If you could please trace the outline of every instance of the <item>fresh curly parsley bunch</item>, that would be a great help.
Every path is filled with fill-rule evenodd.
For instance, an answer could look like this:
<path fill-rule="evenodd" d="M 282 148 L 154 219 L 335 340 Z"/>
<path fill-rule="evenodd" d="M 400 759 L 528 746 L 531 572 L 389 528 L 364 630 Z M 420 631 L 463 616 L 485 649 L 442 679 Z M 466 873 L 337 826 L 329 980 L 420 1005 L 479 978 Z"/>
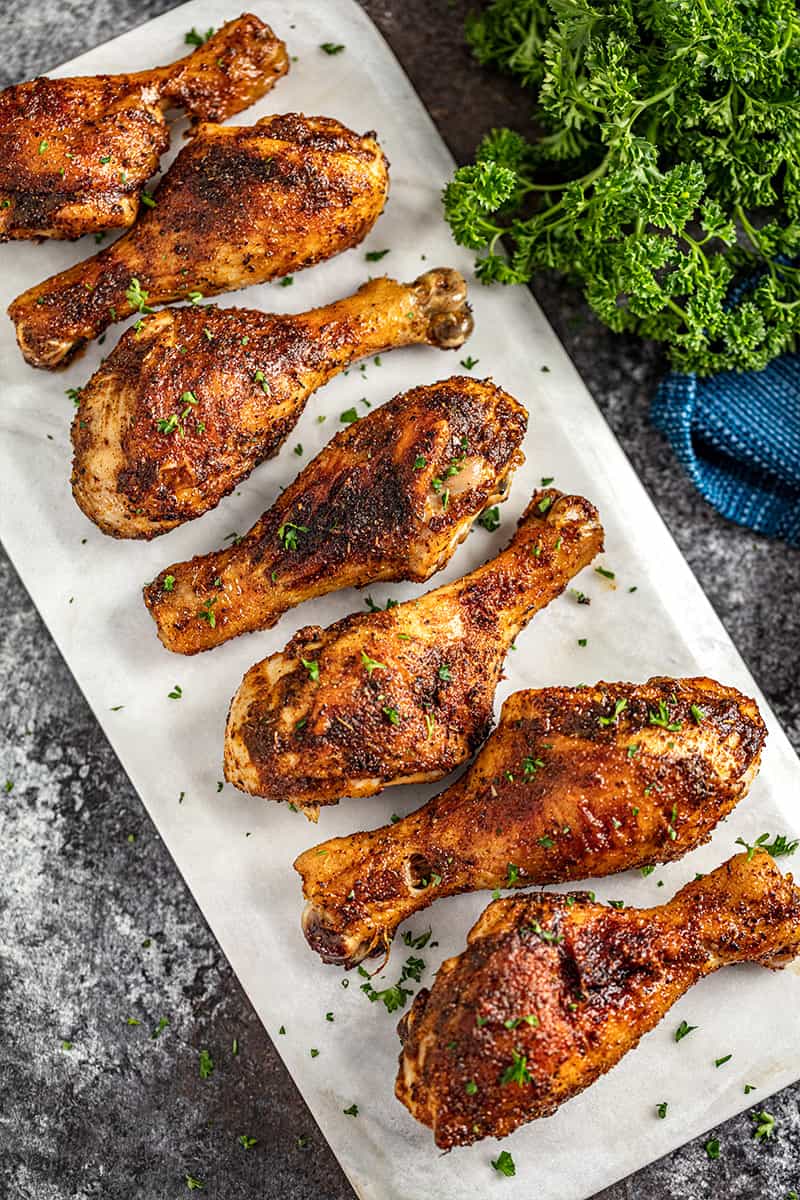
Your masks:
<path fill-rule="evenodd" d="M 477 60 L 510 72 L 537 94 L 540 135 L 528 140 L 508 129 L 494 130 L 479 146 L 474 164 L 458 169 L 444 192 L 446 216 L 458 242 L 481 252 L 476 268 L 483 281 L 525 282 L 540 268 L 554 268 L 578 279 L 592 308 L 613 331 L 629 330 L 666 343 L 675 368 L 707 374 L 723 369 L 759 369 L 793 344 L 800 322 L 800 16 L 795 0 L 495 0 L 466 27 Z M 497 253 L 501 237 L 509 256 Z"/>

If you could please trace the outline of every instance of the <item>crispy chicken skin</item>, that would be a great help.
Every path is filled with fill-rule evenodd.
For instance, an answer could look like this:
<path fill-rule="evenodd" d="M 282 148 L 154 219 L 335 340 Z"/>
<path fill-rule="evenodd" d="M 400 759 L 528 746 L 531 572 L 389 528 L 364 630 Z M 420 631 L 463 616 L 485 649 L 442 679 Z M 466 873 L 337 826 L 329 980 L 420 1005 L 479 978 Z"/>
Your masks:
<path fill-rule="evenodd" d="M 421 990 L 398 1028 L 403 1045 L 395 1095 L 419 1121 L 429 1126 L 440 1149 L 470 1144 L 487 1136 L 502 1138 L 527 1121 L 550 1115 L 620 1061 L 695 982 L 723 966 L 748 960 L 773 969 L 786 965 L 800 952 L 800 892 L 766 852 L 739 854 L 708 875 L 687 884 L 666 905 L 647 909 L 615 909 L 592 901 L 586 892 L 565 896 L 541 893 L 499 900 L 489 905 L 468 935 L 466 951 L 442 963 L 431 991 Z"/>
<path fill-rule="evenodd" d="M 252 310 L 211 306 L 172 308 L 145 318 L 139 331 L 130 328 L 81 392 L 73 426 L 73 494 L 82 511 L 106 533 L 125 538 L 152 538 L 204 513 L 227 494 L 261 462 L 275 454 L 298 421 L 309 395 L 359 358 L 404 346 L 426 343 L 443 349 L 459 347 L 473 328 L 463 279 L 457 272 L 440 267 L 406 285 L 384 277 L 367 282 L 352 296 L 299 315 L 275 315 Z"/>
<path fill-rule="evenodd" d="M 463 778 L 402 820 L 372 831 L 332 839 L 304 852 L 295 862 L 307 901 L 302 924 L 309 943 L 325 961 L 352 967 L 367 956 L 384 951 L 401 922 L 441 897 L 482 889 L 540 885 L 599 876 L 677 859 L 707 840 L 718 821 L 745 795 L 757 771 L 766 731 L 755 701 L 708 678 L 654 678 L 643 684 L 601 682 L 590 688 L 555 687 L 514 693 L 503 705 L 499 725 Z M 622 699 L 626 705 L 615 719 L 609 720 Z"/>
<path fill-rule="evenodd" d="M 249 14 L 227 23 L 202 46 L 170 66 L 130 74 L 51 79 L 44 76 L 0 91 L 0 239 L 75 238 L 87 233 L 130 226 L 137 215 L 142 187 L 158 167 L 159 158 L 169 145 L 169 130 L 163 112 L 172 107 L 184 109 L 193 120 L 222 121 L 257 101 L 289 68 L 285 44 L 256 16 Z"/>
<path fill-rule="evenodd" d="M 239 542 L 229 547 L 167 567 L 144 591 L 145 601 L 156 622 L 160 638 L 168 649 L 188 654 L 213 647 L 241 633 L 271 627 L 286 610 L 313 596 L 381 580 L 425 580 L 445 565 L 481 510 L 505 497 L 512 473 L 523 460 L 520 448 L 528 417 L 520 403 L 490 383 L 456 377 L 407 392 L 340 431 Z M 446 476 L 450 493 L 446 508 L 432 486 L 433 479 Z"/>
<path fill-rule="evenodd" d="M 96 337 L 112 322 L 172 301 L 213 295 L 288 275 L 359 244 L 383 210 L 388 190 L 388 167 L 384 156 L 373 135 L 358 136 L 334 119 L 288 114 L 264 117 L 251 127 L 233 127 L 204 123 L 172 163 L 154 194 L 154 206 L 146 209 L 135 226 L 106 249 L 23 293 L 8 306 L 22 354 L 31 365 L 51 369 L 66 364 L 86 341 Z"/>
<path fill-rule="evenodd" d="M 246 792 L 292 802 L 316 820 L 319 805 L 336 803 L 343 796 L 369 796 L 390 785 L 439 779 L 472 756 L 491 728 L 494 694 L 509 644 L 537 611 L 547 605 L 602 548 L 603 532 L 596 509 L 588 500 L 547 489 L 534 494 L 507 549 L 464 577 L 386 611 L 351 615 L 326 628 L 306 627 L 295 635 L 284 650 L 255 665 L 245 676 L 230 707 L 225 742 L 225 778 Z"/>

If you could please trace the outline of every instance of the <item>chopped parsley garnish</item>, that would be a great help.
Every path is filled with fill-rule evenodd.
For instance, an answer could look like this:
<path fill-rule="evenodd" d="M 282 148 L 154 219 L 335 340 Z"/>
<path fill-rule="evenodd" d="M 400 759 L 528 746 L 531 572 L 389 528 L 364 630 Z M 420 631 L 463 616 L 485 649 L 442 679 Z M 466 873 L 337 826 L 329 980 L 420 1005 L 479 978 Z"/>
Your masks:
<path fill-rule="evenodd" d="M 732 1053 L 730 1053 L 715 1060 L 715 1067 L 719 1068 L 721 1066 L 730 1061 L 732 1057 Z"/>
<path fill-rule="evenodd" d="M 374 670 L 379 669 L 386 669 L 385 664 L 382 663 L 370 657 L 363 649 L 361 652 L 361 660 L 362 664 L 366 670 L 369 677 L 371 677 Z"/>
<path fill-rule="evenodd" d="M 163 1031 L 168 1027 L 170 1023 L 168 1018 L 162 1017 L 159 1020 L 157 1025 L 151 1034 L 151 1039 L 158 1039 Z M 149 939 L 145 940 L 149 943 Z"/>
<path fill-rule="evenodd" d="M 718 1139 L 714 1138 L 705 1143 L 705 1149 L 709 1160 L 715 1160 L 720 1158 L 720 1143 Z"/>
<path fill-rule="evenodd" d="M 177 700 L 182 698 L 182 690 L 181 686 L 176 683 L 174 686 L 174 690 L 168 693 L 168 698 Z"/>
<path fill-rule="evenodd" d="M 661 698 L 658 703 L 658 708 L 657 712 L 649 711 L 649 724 L 662 727 L 671 732 L 677 732 L 681 730 L 682 724 L 676 721 L 672 721 L 667 703 Z"/>
<path fill-rule="evenodd" d="M 769 844 L 769 833 L 764 833 L 758 837 L 752 845 L 740 837 L 736 839 L 736 844 L 743 846 L 747 851 L 747 860 L 751 861 L 757 850 L 763 850 L 775 857 L 786 856 L 794 854 L 800 844 L 800 839 L 789 840 L 784 834 L 775 835 L 774 840 Z"/>
<path fill-rule="evenodd" d="M 668 1102 L 665 1101 L 658 1104 L 656 1109 L 658 1117 L 661 1119 L 665 1119 L 667 1114 Z"/>
<path fill-rule="evenodd" d="M 615 579 L 615 572 L 600 566 L 595 567 L 595 572 L 605 578 L 611 580 Z"/>
<path fill-rule="evenodd" d="M 577 589 L 570 589 L 570 594 L 573 595 L 577 603 L 583 605 L 591 605 L 591 598 L 581 591 Z"/>
<path fill-rule="evenodd" d="M 546 849 L 552 849 L 555 844 L 554 840 L 548 836 L 543 836 L 537 839 L 537 843 L 541 846 Z"/>
<path fill-rule="evenodd" d="M 682 1020 L 674 1035 L 674 1039 L 677 1043 L 687 1036 L 699 1027 L 688 1025 L 686 1021 Z"/>
<path fill-rule="evenodd" d="M 406 931 L 403 935 L 403 941 L 405 945 L 411 948 L 421 949 L 425 947 L 429 941 L 432 935 L 432 929 L 430 928 L 422 934 L 415 937 L 410 931 Z"/>
<path fill-rule="evenodd" d="M 162 581 L 162 590 L 166 592 L 172 592 L 174 589 L 176 580 L 174 575 L 170 574 L 167 574 Z"/>
<path fill-rule="evenodd" d="M 293 276 L 289 275 L 281 279 L 280 286 L 287 287 L 293 285 Z"/>
<path fill-rule="evenodd" d="M 155 310 L 147 306 L 148 292 L 141 288 L 138 278 L 133 277 L 125 294 L 126 299 L 133 309 L 143 314 L 149 314 Z"/>
<path fill-rule="evenodd" d="M 146 207 L 153 208 L 156 206 L 156 201 L 150 194 L 145 191 L 143 191 L 141 195 L 141 201 Z"/>
<path fill-rule="evenodd" d="M 289 522 L 286 522 L 279 527 L 277 535 L 285 550 L 294 551 L 297 549 L 297 533 L 309 533 L 309 528 L 304 526 Z"/>
<path fill-rule="evenodd" d="M 553 496 L 545 496 L 538 502 L 537 509 L 543 514 L 547 512 L 551 507 L 553 503 Z"/>
<path fill-rule="evenodd" d="M 563 936 L 556 933 L 550 930 L 546 930 L 539 922 L 533 921 L 530 926 L 530 930 L 542 941 L 550 944 L 557 945 L 563 942 Z"/>
<path fill-rule="evenodd" d="M 320 49 L 328 55 L 332 56 L 341 53 L 345 48 L 345 44 L 337 44 L 329 42 L 320 44 Z"/>
<path fill-rule="evenodd" d="M 491 1160 L 492 1167 L 500 1174 L 506 1177 L 514 1177 L 516 1173 L 516 1168 L 511 1154 L 503 1149 L 498 1156 L 497 1159 Z"/>
<path fill-rule="evenodd" d="M 44 138 L 40 143 L 38 147 L 38 151 L 39 155 L 43 155 L 49 147 L 49 142 Z"/>
<path fill-rule="evenodd" d="M 452 674 L 450 668 L 447 664 L 444 664 L 438 668 L 438 677 L 444 681 L 452 681 Z"/>
<path fill-rule="evenodd" d="M 199 1074 L 202 1079 L 206 1079 L 210 1077 L 214 1070 L 214 1063 L 207 1049 L 204 1048 L 200 1050 L 199 1059 Z"/>
<path fill-rule="evenodd" d="M 466 370 L 471 370 L 478 364 L 479 360 L 471 356 L 467 356 L 466 358 L 460 361 L 460 365 Z"/>
<path fill-rule="evenodd" d="M 365 253 L 365 260 L 369 262 L 378 262 L 391 252 L 388 248 L 382 250 L 374 251 L 369 251 Z"/>
<path fill-rule="evenodd" d="M 627 707 L 628 702 L 626 698 L 621 698 L 616 701 L 612 716 L 598 716 L 598 724 L 601 726 L 610 726 L 616 724 L 620 715 Z"/>
<path fill-rule="evenodd" d="M 506 886 L 512 886 L 519 881 L 519 867 L 510 862 L 507 865 L 507 873 Z"/>
<path fill-rule="evenodd" d="M 505 1069 L 500 1079 L 500 1084 L 503 1085 L 514 1083 L 521 1087 L 532 1082 L 532 1077 L 527 1067 L 527 1058 L 516 1050 L 512 1050 L 512 1064 Z"/>
<path fill-rule="evenodd" d="M 206 621 L 210 628 L 213 629 L 216 627 L 216 616 L 212 608 L 216 604 L 218 597 L 214 596 L 207 599 L 199 611 L 197 615 L 199 619 Z"/>
<path fill-rule="evenodd" d="M 469 1095 L 473 1095 L 477 1093 L 478 1089 L 477 1085 L 474 1079 L 470 1079 L 465 1085 L 465 1092 Z"/>
<path fill-rule="evenodd" d="M 640 868 L 640 873 L 643 877 L 647 877 L 655 871 L 655 865 L 647 865 Z"/>
<path fill-rule="evenodd" d="M 413 995 L 413 991 L 404 986 L 408 981 L 419 982 L 426 963 L 422 960 L 411 955 L 402 967 L 400 977 L 396 984 L 381 990 L 376 990 L 371 983 L 368 973 L 362 966 L 358 968 L 359 974 L 367 980 L 360 988 L 372 1003 L 379 1001 L 383 1003 L 390 1014 L 405 1007 L 408 998 Z"/>
<path fill-rule="evenodd" d="M 534 758 L 531 756 L 526 756 L 523 760 L 522 767 L 524 777 L 529 780 L 534 777 L 539 768 L 543 768 L 545 764 L 543 760 L 539 758 Z"/>
<path fill-rule="evenodd" d="M 269 385 L 263 372 L 261 369 L 257 369 L 254 374 L 253 379 L 254 382 L 259 384 L 263 393 L 268 395 L 270 391 Z"/>
<path fill-rule="evenodd" d="M 706 713 L 698 706 L 693 703 L 690 707 L 690 712 L 692 717 L 696 724 L 700 724 L 705 719 Z"/>
<path fill-rule="evenodd" d="M 427 460 L 424 456 L 420 455 L 415 458 L 414 465 L 414 471 L 425 469 L 424 468 L 427 464 Z"/>
<path fill-rule="evenodd" d="M 342 1110 L 344 1115 L 348 1115 L 353 1117 L 357 1117 L 359 1112 L 358 1104 L 354 1103 L 347 1108 Z"/>
<path fill-rule="evenodd" d="M 203 1190 L 205 1185 L 202 1181 L 190 1175 L 186 1175 L 185 1178 L 188 1190 Z"/>
<path fill-rule="evenodd" d="M 499 506 L 493 506 L 483 511 L 478 518 L 477 523 L 490 533 L 495 531 L 500 525 Z"/>
<path fill-rule="evenodd" d="M 249 1150 L 257 1144 L 257 1139 L 241 1133 L 237 1139 L 238 1143 L 246 1150 Z"/>
<path fill-rule="evenodd" d="M 755 1140 L 759 1142 L 773 1138 L 776 1124 L 776 1118 L 764 1109 L 755 1113 L 751 1114 L 751 1119 L 756 1125 L 754 1136 Z"/>
<path fill-rule="evenodd" d="M 382 709 L 383 714 L 386 716 L 391 724 L 396 725 L 400 725 L 400 716 L 398 711 L 396 708 L 389 706 L 384 706 Z"/>
<path fill-rule="evenodd" d="M 214 32 L 214 27 L 210 27 L 205 33 L 199 33 L 194 26 L 190 31 L 186 33 L 184 38 L 185 44 L 192 45 L 199 47 L 203 45 L 210 39 Z"/>
<path fill-rule="evenodd" d="M 343 411 L 340 415 L 340 422 L 344 424 L 351 424 L 358 420 L 358 414 L 355 405 L 347 410 Z"/>
<path fill-rule="evenodd" d="M 320 671 L 319 662 L 315 660 L 308 660 L 301 657 L 301 664 L 306 668 L 310 680 L 314 682 L 318 682 L 320 675 Z"/>

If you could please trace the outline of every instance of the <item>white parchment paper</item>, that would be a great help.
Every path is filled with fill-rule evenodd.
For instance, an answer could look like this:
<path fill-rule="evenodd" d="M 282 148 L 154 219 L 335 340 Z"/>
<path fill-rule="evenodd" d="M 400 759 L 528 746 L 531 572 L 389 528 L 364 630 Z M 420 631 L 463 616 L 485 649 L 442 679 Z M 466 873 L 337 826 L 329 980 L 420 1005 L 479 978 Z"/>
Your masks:
<path fill-rule="evenodd" d="M 489 1165 L 499 1148 L 493 1140 L 443 1157 L 392 1095 L 398 1045 L 394 1017 L 362 995 L 359 978 L 322 965 L 307 948 L 299 928 L 301 889 L 290 864 L 298 851 L 326 837 L 377 825 L 416 806 L 437 788 L 393 788 L 381 796 L 324 809 L 317 829 L 287 809 L 219 787 L 225 711 L 243 673 L 254 661 L 283 646 L 300 624 L 329 622 L 363 606 L 363 594 L 348 590 L 290 612 L 274 630 L 244 638 L 189 660 L 163 650 L 141 600 L 140 587 L 167 563 L 216 548 L 231 531 L 243 532 L 335 431 L 342 411 L 366 398 L 375 406 L 403 389 L 457 372 L 459 356 L 424 348 L 397 352 L 335 381 L 315 397 L 283 450 L 206 517 L 148 545 L 106 539 L 82 515 L 70 498 L 69 387 L 82 385 L 120 335 L 118 326 L 62 374 L 34 371 L 18 355 L 10 321 L 1 317 L 0 532 L 22 578 L 267 1029 L 275 1037 L 276 1045 L 359 1196 L 371 1200 L 476 1200 L 504 1184 Z M 540 477 L 588 495 L 598 506 L 608 534 L 604 564 L 617 573 L 613 584 L 590 570 L 577 580 L 592 606 L 561 597 L 521 634 L 496 700 L 521 687 L 704 672 L 758 695 L 755 685 L 565 354 L 527 290 L 473 284 L 476 333 L 465 350 L 480 361 L 474 373 L 492 376 L 530 408 L 526 466 L 518 472 L 497 534 L 476 529 L 434 585 L 463 573 L 501 547 Z M 800 978 L 795 968 L 776 975 L 754 967 L 730 969 L 696 987 L 620 1066 L 552 1118 L 527 1126 L 506 1140 L 526 1195 L 542 1200 L 580 1200 L 800 1076 Z M 391 162 L 391 201 L 365 245 L 296 277 L 293 286 L 264 285 L 219 300 L 279 311 L 299 311 L 346 294 L 379 269 L 407 281 L 432 265 L 456 265 L 471 279 L 471 256 L 455 247 L 442 220 L 439 193 L 452 168 L 451 158 L 385 42 L 352 0 L 257 0 L 250 7 L 283 35 L 297 61 L 271 94 L 236 121 L 246 124 L 271 111 L 333 115 L 359 131 L 376 129 Z M 638 904 L 659 903 L 689 878 L 729 857 L 739 834 L 751 839 L 766 830 L 797 834 L 798 761 L 759 695 L 771 732 L 762 772 L 746 800 L 706 846 L 666 869 L 598 882 L 598 896 Z M 181 55 L 185 30 L 219 25 L 240 11 L 215 0 L 196 0 L 60 68 L 55 75 L 141 69 Z M 3 306 L 24 288 L 95 251 L 94 241 L 0 246 L 0 298 Z M 462 949 L 466 932 L 489 898 L 481 895 L 441 902 L 411 925 L 419 933 L 431 923 L 438 946 L 423 950 L 428 983 L 442 957 Z M 401 585 L 371 589 L 376 600 L 409 597 L 416 589 Z M 672 1034 L 683 1017 L 699 1029 L 678 1045 Z M 364 250 L 391 249 L 378 268 L 365 262 Z M 385 979 L 394 982 L 405 954 L 398 945 Z M 331 58 L 318 48 L 329 40 L 347 47 Z M 658 1120 L 654 1106 L 667 1099 L 669 1119 Z M 712 1060 L 729 1052 L 734 1057 L 720 1070 Z M 176 682 L 184 691 L 181 701 L 167 699 Z M 742 1084 L 758 1088 L 746 1101 Z M 357 1102 L 358 1118 L 342 1113 Z"/>

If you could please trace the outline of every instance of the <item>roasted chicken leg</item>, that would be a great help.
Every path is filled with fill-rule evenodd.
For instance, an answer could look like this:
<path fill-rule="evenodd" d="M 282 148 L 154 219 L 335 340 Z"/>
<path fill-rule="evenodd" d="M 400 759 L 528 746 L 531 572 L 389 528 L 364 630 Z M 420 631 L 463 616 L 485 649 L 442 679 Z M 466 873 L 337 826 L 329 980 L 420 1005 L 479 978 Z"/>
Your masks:
<path fill-rule="evenodd" d="M 525 432 L 527 415 L 519 403 L 491 383 L 459 376 L 402 394 L 339 432 L 239 542 L 214 553 L 170 565 L 143 592 L 165 647 L 186 654 L 208 649 L 239 634 L 272 626 L 285 611 L 307 599 L 346 587 L 384 580 L 426 580 L 446 563 L 481 511 L 505 497 L 511 474 L 524 458 L 519 448 Z M 447 480 L 450 500 L 442 506 L 440 480 Z"/>
<path fill-rule="evenodd" d="M 384 278 L 372 280 L 346 299 L 297 315 L 274 315 L 252 310 L 206 306 L 169 309 L 144 319 L 141 329 L 129 329 L 83 390 L 73 424 L 73 495 L 84 513 L 105 532 L 118 537 L 151 538 L 203 514 L 227 494 L 261 462 L 275 454 L 296 423 L 312 393 L 359 358 L 398 347 L 427 343 L 443 349 L 459 347 L 472 329 L 464 281 L 457 272 L 443 268 L 427 272 L 409 285 Z"/>
<path fill-rule="evenodd" d="M 464 577 L 386 611 L 351 615 L 326 628 L 302 628 L 284 649 L 250 668 L 231 704 L 225 740 L 225 778 L 246 792 L 292 802 L 316 820 L 319 805 L 335 803 L 344 796 L 369 796 L 390 785 L 439 779 L 472 755 L 491 728 L 494 694 L 508 647 L 535 613 L 549 603 L 602 548 L 603 533 L 596 510 L 587 499 L 549 489 L 534 494 L 506 551 Z M 442 508 L 449 506 L 450 480 L 444 479 L 437 494 Z"/>
<path fill-rule="evenodd" d="M 67 363 L 86 341 L 96 337 L 111 323 L 171 301 L 201 298 L 288 275 L 360 243 L 384 207 L 388 186 L 387 162 L 372 134 L 360 137 L 333 119 L 290 114 L 264 117 L 250 128 L 204 124 L 172 163 L 155 192 L 152 205 L 131 230 L 106 249 L 23 293 L 8 306 L 22 353 L 32 366 L 54 368 Z"/>
<path fill-rule="evenodd" d="M 227 23 L 202 46 L 170 66 L 130 74 L 51 79 L 44 76 L 0 91 L 0 241 L 28 238 L 76 238 L 82 234 L 131 225 L 136 217 L 143 185 L 153 174 L 170 138 L 164 110 L 182 107 L 193 120 L 223 121 L 259 99 L 289 69 L 285 45 L 257 16 L 249 14 Z"/>
<path fill-rule="evenodd" d="M 765 852 L 739 854 L 708 875 L 687 884 L 666 905 L 648 909 L 613 909 L 592 901 L 585 892 L 566 896 L 540 893 L 494 901 L 469 932 L 466 951 L 443 962 L 431 991 L 421 990 L 398 1027 L 403 1045 L 395 1094 L 414 1116 L 433 1130 L 436 1144 L 444 1150 L 489 1136 L 502 1138 L 527 1121 L 547 1116 L 619 1062 L 694 983 L 726 964 L 750 961 L 771 968 L 782 968 L 800 952 L 800 891 Z"/>
<path fill-rule="evenodd" d="M 653 678 L 644 684 L 600 683 L 591 688 L 553 688 L 515 693 L 504 702 L 499 724 L 464 777 L 400 821 L 369 832 L 331 839 L 302 853 L 295 863 L 307 902 L 302 924 L 310 945 L 326 961 L 352 967 L 366 957 L 384 950 L 401 922 L 441 897 L 476 890 L 553 883 L 599 876 L 676 859 L 709 839 L 712 830 L 746 793 L 758 769 L 766 731 L 755 701 L 709 679 Z"/>

